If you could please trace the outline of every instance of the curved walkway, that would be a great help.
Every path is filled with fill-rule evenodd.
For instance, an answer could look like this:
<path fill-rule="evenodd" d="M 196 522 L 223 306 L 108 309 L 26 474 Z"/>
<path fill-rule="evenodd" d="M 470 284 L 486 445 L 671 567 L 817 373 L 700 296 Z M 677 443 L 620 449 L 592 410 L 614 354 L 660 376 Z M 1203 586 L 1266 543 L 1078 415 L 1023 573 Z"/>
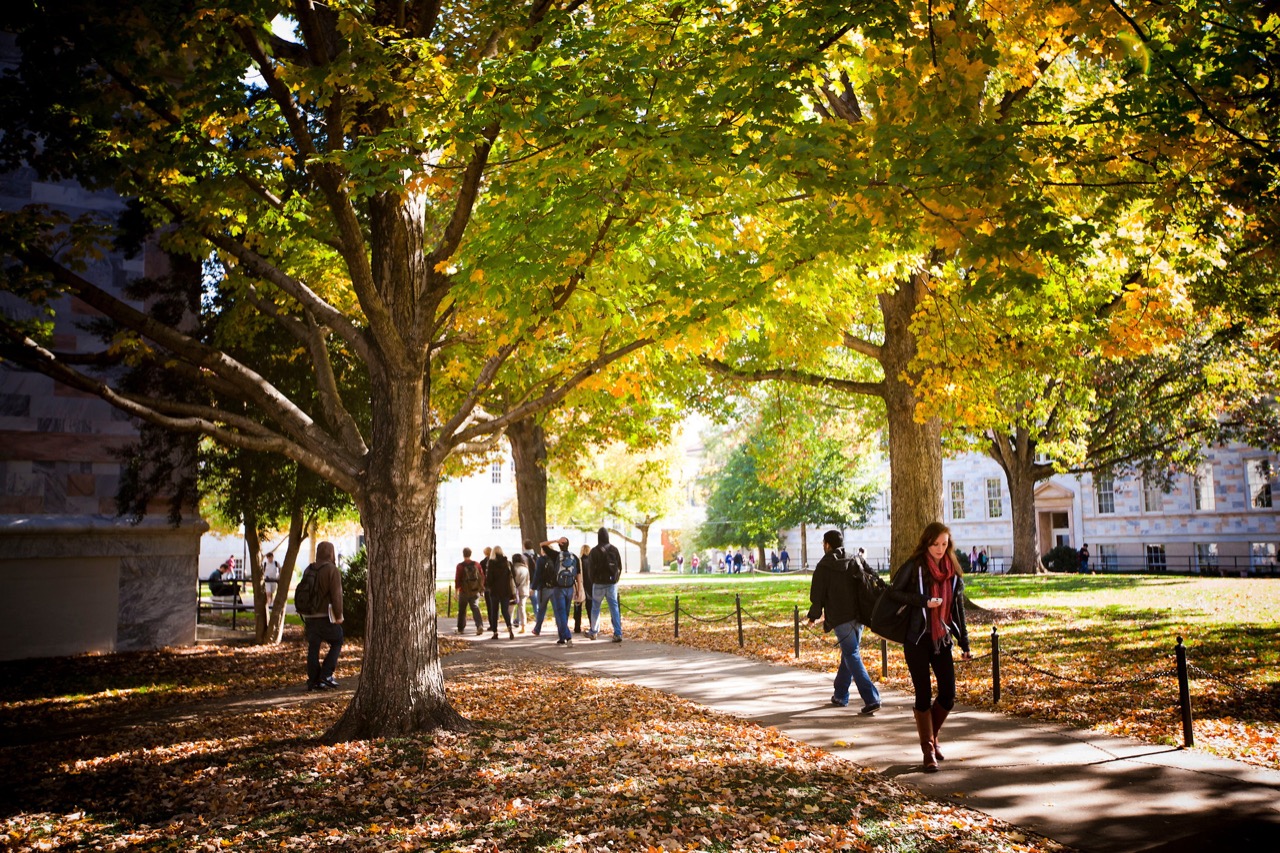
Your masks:
<path fill-rule="evenodd" d="M 655 643 L 576 640 L 572 647 L 559 647 L 545 634 L 539 638 L 519 634 L 515 640 L 465 637 L 489 651 L 534 659 L 657 689 L 778 730 L 794 738 L 916 786 L 933 798 L 957 801 L 1089 853 L 1184 853 L 1237 849 L 1280 850 L 1280 773 L 1194 751 L 1141 743 L 957 706 L 945 727 L 942 741 L 947 757 L 937 774 L 923 774 L 909 696 L 882 688 L 883 709 L 871 717 L 858 716 L 856 695 L 850 709 L 830 706 L 831 675 L 729 655 Z"/>

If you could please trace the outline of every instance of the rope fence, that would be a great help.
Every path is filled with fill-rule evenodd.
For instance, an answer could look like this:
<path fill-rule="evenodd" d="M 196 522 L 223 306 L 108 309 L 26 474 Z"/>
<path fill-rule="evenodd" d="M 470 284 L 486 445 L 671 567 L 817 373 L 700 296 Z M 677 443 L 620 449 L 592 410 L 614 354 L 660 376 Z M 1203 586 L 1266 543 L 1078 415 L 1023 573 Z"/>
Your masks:
<path fill-rule="evenodd" d="M 1194 747 L 1194 739 L 1189 681 L 1192 673 L 1199 679 L 1211 680 L 1244 695 L 1251 691 L 1247 686 L 1188 663 L 1183 639 L 1180 635 L 1169 656 L 1173 659 L 1171 666 L 1157 668 L 1124 678 L 1104 679 L 1080 678 L 1060 673 L 1036 664 L 1025 654 L 1009 650 L 1001 651 L 998 629 L 994 625 L 991 630 L 991 651 L 956 662 L 964 667 L 990 660 L 992 703 L 998 705 L 1001 699 L 1003 664 L 1012 664 L 1046 678 L 1092 691 L 1127 690 L 1137 685 L 1175 679 L 1178 687 L 1184 747 Z M 623 609 L 643 619 L 662 619 L 673 617 L 674 638 L 679 640 L 681 618 L 705 625 L 712 625 L 736 620 L 738 647 L 745 650 L 744 619 L 772 632 L 784 631 L 788 626 L 771 621 L 743 607 L 740 594 L 735 596 L 733 610 L 719 616 L 694 615 L 675 595 L 673 610 L 649 615 L 623 605 Z M 839 647 L 839 642 L 831 640 L 801 617 L 800 607 L 793 608 L 792 629 L 795 658 L 801 658 L 803 637 L 828 648 Z M 889 641 L 878 637 L 881 654 L 881 676 L 888 677 Z M 871 636 L 868 630 L 863 636 Z"/>

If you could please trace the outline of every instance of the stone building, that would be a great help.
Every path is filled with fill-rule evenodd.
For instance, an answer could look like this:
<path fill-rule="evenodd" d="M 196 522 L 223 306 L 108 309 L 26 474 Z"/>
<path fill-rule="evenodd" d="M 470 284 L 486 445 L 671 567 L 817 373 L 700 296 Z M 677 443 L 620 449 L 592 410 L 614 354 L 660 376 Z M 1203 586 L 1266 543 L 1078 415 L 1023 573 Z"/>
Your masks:
<path fill-rule="evenodd" d="M 1275 574 L 1280 530 L 1280 501 L 1276 501 L 1277 471 L 1275 454 L 1232 443 L 1208 448 L 1205 461 L 1195 474 L 1174 475 L 1171 483 L 1146 482 L 1141 476 L 1118 477 L 1059 475 L 1041 483 L 1035 493 L 1036 524 L 1041 555 L 1056 545 L 1089 546 L 1094 567 L 1109 571 L 1222 572 L 1240 574 Z M 976 453 L 943 460 L 943 521 L 951 527 L 958 549 L 986 549 L 997 571 L 1005 567 L 1013 551 L 1009 495 L 1004 473 L 990 457 Z M 868 526 L 847 532 L 846 542 L 866 548 L 870 557 L 882 563 L 888 560 L 891 496 L 884 493 Z M 787 541 L 798 541 L 798 532 L 791 531 Z"/>
<path fill-rule="evenodd" d="M 194 518 L 175 529 L 161 507 L 136 526 L 117 516 L 114 498 L 122 467 L 117 453 L 137 437 L 136 425 L 106 402 L 0 360 L 0 590 L 0 659 L 142 649 L 195 641 L 197 563 L 203 522 Z M 0 210 L 13 211 L 29 204 L 49 205 L 76 217 L 83 214 L 115 215 L 124 204 L 112 193 L 90 192 L 71 182 L 40 182 L 30 169 L 0 175 Z M 84 276 L 118 294 L 131 278 L 160 275 L 168 268 L 165 255 L 152 247 L 133 259 L 111 254 L 84 271 Z M 67 352 L 97 352 L 103 343 L 82 327 L 96 312 L 77 300 L 64 298 L 55 304 L 54 349 Z M 0 311 L 15 317 L 31 309 L 10 294 L 0 292 Z M 11 36 L 0 42 L 0 66 L 16 60 Z"/>

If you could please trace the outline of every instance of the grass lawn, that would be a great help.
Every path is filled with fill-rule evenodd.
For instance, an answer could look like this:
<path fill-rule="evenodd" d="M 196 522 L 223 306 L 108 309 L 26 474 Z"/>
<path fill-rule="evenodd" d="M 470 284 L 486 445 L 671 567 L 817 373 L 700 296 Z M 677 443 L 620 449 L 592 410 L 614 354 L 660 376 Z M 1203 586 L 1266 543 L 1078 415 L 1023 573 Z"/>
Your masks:
<path fill-rule="evenodd" d="M 1183 635 L 1193 669 L 1191 686 L 1196 745 L 1214 753 L 1280 769 L 1280 579 L 1052 575 L 1023 577 L 973 575 L 965 579 L 971 600 L 987 612 L 970 612 L 970 638 L 975 657 L 989 652 L 992 625 L 999 631 L 1002 653 L 1001 704 L 992 705 L 990 658 L 958 665 L 962 703 L 1129 736 L 1159 744 L 1182 743 L 1173 653 L 1177 636 Z M 723 581 L 623 587 L 624 621 L 628 635 L 675 643 L 671 615 L 675 595 L 681 599 L 680 643 L 833 672 L 839 656 L 831 639 L 803 622 L 808 605 L 808 577 L 781 580 L 738 578 Z M 890 645 L 888 682 L 899 690 L 911 692 L 901 653 Z M 878 638 L 864 638 L 864 660 L 879 681 L 881 664 Z M 734 595 L 742 595 L 745 649 L 739 650 L 734 612 Z M 794 607 L 799 606 L 802 621 L 800 658 L 794 656 Z"/>
<path fill-rule="evenodd" d="M 500 653 L 474 649 L 450 671 L 449 697 L 475 729 L 324 746 L 317 737 L 341 714 L 347 695 L 301 691 L 303 649 L 297 629 L 279 647 L 215 647 L 0 663 L 0 844 L 7 850 L 255 850 L 616 851 L 845 850 L 932 853 L 961 850 L 1039 853 L 1064 848 L 962 806 L 925 799 L 913 789 L 780 735 L 654 691 L 501 659 Z M 360 646 L 345 649 L 338 680 L 353 678 L 360 666 Z M 446 652 L 458 644 L 446 636 L 440 640 Z"/>

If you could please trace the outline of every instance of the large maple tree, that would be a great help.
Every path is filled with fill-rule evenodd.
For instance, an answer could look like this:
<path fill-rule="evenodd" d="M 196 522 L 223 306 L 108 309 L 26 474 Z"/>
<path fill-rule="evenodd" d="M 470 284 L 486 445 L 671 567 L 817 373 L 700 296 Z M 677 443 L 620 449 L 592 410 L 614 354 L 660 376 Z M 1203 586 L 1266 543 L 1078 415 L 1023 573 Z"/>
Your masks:
<path fill-rule="evenodd" d="M 142 0 L 123 4 L 35 2 L 12 19 L 23 57 L 3 91 L 5 161 L 114 190 L 136 200 L 134 219 L 165 251 L 205 262 L 205 286 L 274 322 L 312 364 L 308 401 L 293 400 L 252 364 L 234 358 L 213 331 L 163 323 L 77 274 L 78 265 L 120 231 L 116 222 L 64 222 L 37 208 L 4 215 L 7 288 L 53 311 L 69 293 L 119 326 L 111 352 L 164 369 L 195 396 L 181 401 L 119 389 L 80 358 L 55 351 L 40 324 L 5 318 L 6 355 L 162 427 L 202 433 L 233 447 L 282 454 L 352 495 L 367 533 L 369 574 L 367 642 L 360 684 L 331 738 L 377 736 L 466 724 L 447 702 L 436 642 L 434 517 L 439 479 L 451 455 L 479 446 L 552 405 L 601 369 L 707 315 L 708 308 L 752 286 L 754 257 L 739 255 L 742 276 L 693 275 L 716 228 L 732 231 L 735 211 L 721 197 L 738 158 L 762 143 L 758 115 L 780 120 L 798 106 L 793 79 L 874 8 L 835 3 L 669 4 L 564 0 L 439 2 Z M 339 357 L 363 370 L 367 399 L 354 400 L 332 367 Z"/>

